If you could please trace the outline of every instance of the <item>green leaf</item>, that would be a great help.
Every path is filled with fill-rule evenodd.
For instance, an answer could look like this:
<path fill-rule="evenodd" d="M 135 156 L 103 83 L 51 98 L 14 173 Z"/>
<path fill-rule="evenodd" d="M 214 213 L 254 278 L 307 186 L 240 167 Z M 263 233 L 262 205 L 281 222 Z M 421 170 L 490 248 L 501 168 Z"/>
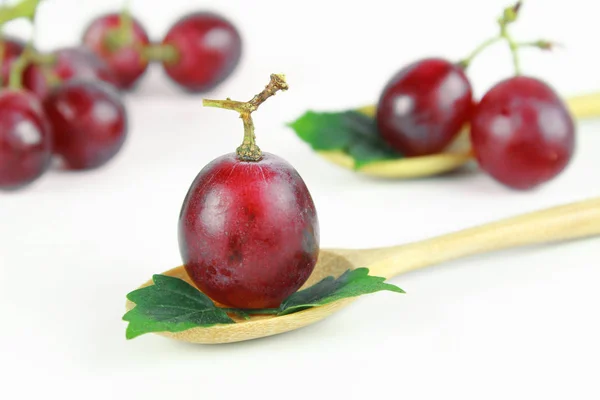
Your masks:
<path fill-rule="evenodd" d="M 352 110 L 339 112 L 318 112 L 308 111 L 296 120 L 288 124 L 302 140 L 309 144 L 315 151 L 330 151 L 334 150 L 341 151 L 353 158 L 355 168 L 377 161 L 403 158 L 404 156 L 391 148 L 382 140 L 378 132 L 374 118 L 357 111 Z"/>
<path fill-rule="evenodd" d="M 129 293 L 126 297 L 136 305 L 122 317 L 129 322 L 126 332 L 126 339 L 132 339 L 144 334 L 154 332 L 179 332 L 198 327 L 208 327 L 220 324 L 231 324 L 236 322 L 228 316 L 228 312 L 249 320 L 251 314 L 261 314 L 284 315 L 301 311 L 308 308 L 317 307 L 343 299 L 386 290 L 401 293 L 405 291 L 394 285 L 384 283 L 385 278 L 370 276 L 368 268 L 360 268 L 353 270 L 349 270 L 336 279 L 331 276 L 306 289 L 293 294 L 283 301 L 279 308 L 258 310 L 224 309 L 216 307 L 210 298 L 182 279 L 161 275 L 153 275 L 154 285 L 135 290 Z"/>
<path fill-rule="evenodd" d="M 217 307 L 208 297 L 191 285 L 180 279 L 162 275 L 153 275 L 154 285 L 135 290 L 127 295 L 128 299 L 137 305 L 123 316 L 123 320 L 129 322 L 126 333 L 126 338 L 131 339 L 150 332 L 178 332 L 197 327 L 208 327 L 218 324 L 229 324 L 234 322 L 225 311 Z"/>
<path fill-rule="evenodd" d="M 304 290 L 294 293 L 282 302 L 278 315 L 284 315 L 310 308 L 324 305 L 339 300 L 386 290 L 399 293 L 406 293 L 400 288 L 391 284 L 384 283 L 385 278 L 368 275 L 370 271 L 366 268 L 359 268 L 354 270 L 349 270 L 344 273 L 338 278 L 329 277 L 325 278 L 316 284 Z"/>

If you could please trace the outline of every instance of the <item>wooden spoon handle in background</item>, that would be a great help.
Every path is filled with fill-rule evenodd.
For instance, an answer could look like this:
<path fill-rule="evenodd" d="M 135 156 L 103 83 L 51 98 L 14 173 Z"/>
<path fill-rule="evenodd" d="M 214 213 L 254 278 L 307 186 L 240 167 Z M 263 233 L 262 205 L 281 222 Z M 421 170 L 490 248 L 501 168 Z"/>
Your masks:
<path fill-rule="evenodd" d="M 572 112 L 575 119 L 580 120 L 592 118 L 598 118 L 600 115 L 600 91 L 595 93 L 589 93 L 570 97 L 566 99 L 566 103 L 570 111 Z"/>
<path fill-rule="evenodd" d="M 449 234 L 410 244 L 366 251 L 368 255 L 363 253 L 363 261 L 370 261 L 368 267 L 373 275 L 389 278 L 419 268 L 477 254 L 516 247 L 581 238 L 600 234 L 600 197 L 588 200 L 537 211 Z"/>

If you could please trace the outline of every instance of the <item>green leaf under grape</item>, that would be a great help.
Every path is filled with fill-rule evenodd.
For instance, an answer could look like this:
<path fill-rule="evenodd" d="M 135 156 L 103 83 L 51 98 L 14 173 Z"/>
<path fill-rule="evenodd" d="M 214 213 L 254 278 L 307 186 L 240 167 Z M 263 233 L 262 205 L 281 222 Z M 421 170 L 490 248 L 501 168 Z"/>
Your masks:
<path fill-rule="evenodd" d="M 404 158 L 404 156 L 393 149 L 382 140 L 378 132 L 374 118 L 357 111 L 352 110 L 339 112 L 320 112 L 308 111 L 293 122 L 288 124 L 302 140 L 308 144 L 316 151 L 340 151 L 351 157 L 354 161 L 354 167 L 359 168 L 367 164 L 378 161 Z"/>
<path fill-rule="evenodd" d="M 126 332 L 126 338 L 131 339 L 147 333 L 156 332 L 179 332 L 198 327 L 208 327 L 220 324 L 231 324 L 235 322 L 227 313 L 247 319 L 253 314 L 285 315 L 320 306 L 339 300 L 385 290 L 404 294 L 402 289 L 384 282 L 386 278 L 370 276 L 367 267 L 354 270 L 349 270 L 336 279 L 331 276 L 304 290 L 296 292 L 284 300 L 279 308 L 258 310 L 226 309 L 217 307 L 212 300 L 193 286 L 181 279 L 163 275 L 153 275 L 154 284 L 128 293 L 127 298 L 136 305 L 122 317 L 129 322 Z"/>
<path fill-rule="evenodd" d="M 153 332 L 178 332 L 197 327 L 207 327 L 219 324 L 235 323 L 224 310 L 217 307 L 208 297 L 191 285 L 180 279 L 162 275 L 153 275 L 154 285 L 135 290 L 127 295 L 128 299 L 137 305 L 126 313 L 122 319 L 129 322 L 126 333 L 127 339 L 131 339 L 143 334 Z"/>
<path fill-rule="evenodd" d="M 370 271 L 366 268 L 359 268 L 354 270 L 349 270 L 336 279 L 330 276 L 322 280 L 316 284 L 306 289 L 293 294 L 283 301 L 280 307 L 280 311 L 278 315 L 283 315 L 303 310 L 309 308 L 320 306 L 346 298 L 355 297 L 380 291 L 390 291 L 400 293 L 406 293 L 400 288 L 391 284 L 385 283 L 385 278 L 368 275 Z"/>

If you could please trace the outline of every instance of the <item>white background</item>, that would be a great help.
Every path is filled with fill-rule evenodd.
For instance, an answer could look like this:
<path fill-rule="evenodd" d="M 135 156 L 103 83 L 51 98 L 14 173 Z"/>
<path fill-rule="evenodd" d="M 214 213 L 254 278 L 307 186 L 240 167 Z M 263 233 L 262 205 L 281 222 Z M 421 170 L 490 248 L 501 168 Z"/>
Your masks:
<path fill-rule="evenodd" d="M 185 95 L 168 83 L 159 68 L 146 75 L 136 92 L 126 97 L 131 126 L 128 142 L 116 159 L 101 170 L 85 173 L 50 172 L 26 190 L 0 197 L 0 399 L 44 398 L 49 394 L 65 399 L 219 399 L 224 398 L 275 399 L 317 398 L 492 399 L 600 399 L 599 239 L 497 253 L 453 262 L 398 277 L 392 281 L 407 291 L 406 295 L 383 293 L 367 296 L 322 323 L 284 335 L 232 345 L 193 346 L 150 335 L 125 341 L 124 295 L 152 275 L 180 264 L 176 233 L 178 210 L 192 179 L 205 163 L 239 145 L 242 125 L 232 112 L 201 108 L 201 97 Z M 244 39 L 244 58 L 234 76 L 206 97 L 248 99 L 264 86 L 271 72 L 285 72 L 291 89 L 266 103 L 255 116 L 259 146 L 287 159 L 299 170 L 314 196 L 321 222 L 322 247 L 364 247 L 390 245 L 421 239 L 524 212 L 600 195 L 600 120 L 579 125 L 577 153 L 566 173 L 534 192 L 513 192 L 477 172 L 413 181 L 379 181 L 365 178 L 322 161 L 284 125 L 309 108 L 320 110 L 340 109 L 374 102 L 388 78 L 406 63 L 429 54 L 460 59 L 482 40 L 495 33 L 495 19 L 507 2 L 498 0 L 343 1 L 165 1 L 133 0 L 133 10 L 157 40 L 175 19 L 192 9 L 211 9 L 223 13 L 239 27 Z M 518 39 L 550 38 L 567 46 L 556 53 L 523 52 L 524 72 L 547 79 L 564 96 L 600 90 L 598 51 L 598 3 L 587 0 L 527 0 L 520 23 L 513 30 Z M 44 49 L 75 44 L 89 19 L 100 12 L 115 9 L 120 1 L 47 0 L 40 12 L 37 44 Z M 470 72 L 478 95 L 511 72 L 510 57 L 502 45 L 477 60 Z M 25 24 L 15 24 L 8 31 L 27 34 Z"/>

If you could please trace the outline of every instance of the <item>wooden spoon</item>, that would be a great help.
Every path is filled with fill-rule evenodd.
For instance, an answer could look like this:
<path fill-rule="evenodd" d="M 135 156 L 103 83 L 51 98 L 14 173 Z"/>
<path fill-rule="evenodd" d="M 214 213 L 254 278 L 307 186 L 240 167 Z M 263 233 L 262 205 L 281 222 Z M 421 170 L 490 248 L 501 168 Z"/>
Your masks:
<path fill-rule="evenodd" d="M 414 243 L 386 248 L 364 249 L 322 249 L 316 268 L 305 286 L 310 286 L 327 276 L 338 276 L 347 270 L 359 267 L 369 267 L 371 275 L 389 278 L 416 269 L 471 255 L 514 247 L 579 238 L 600 234 L 600 197 L 581 202 L 560 206 L 515 217 Z M 207 328 L 195 328 L 177 333 L 158 333 L 161 335 L 186 342 L 210 344 L 236 342 L 269 336 L 297 329 L 319 321 L 351 303 L 355 299 L 347 299 L 284 316 L 254 316 L 249 320 L 237 320 L 236 324 L 219 325 Z M 180 278 L 192 284 L 183 267 L 177 267 L 163 274 Z M 128 301 L 126 307 L 128 311 L 136 305 Z M 153 284 L 151 280 L 141 287 Z"/>
<path fill-rule="evenodd" d="M 357 169 L 357 172 L 370 176 L 376 177 L 402 179 L 417 178 L 436 175 L 454 170 L 464 165 L 473 158 L 469 138 L 469 131 L 466 127 L 448 148 L 439 154 L 382 161 L 370 163 Z M 600 93 L 596 93 L 576 96 L 567 99 L 566 103 L 573 116 L 578 120 L 596 117 L 600 116 Z M 317 151 L 320 156 L 335 164 L 348 169 L 354 170 L 354 161 L 350 156 L 340 151 Z M 374 105 L 359 108 L 359 111 L 369 116 L 374 116 L 376 110 Z"/>

